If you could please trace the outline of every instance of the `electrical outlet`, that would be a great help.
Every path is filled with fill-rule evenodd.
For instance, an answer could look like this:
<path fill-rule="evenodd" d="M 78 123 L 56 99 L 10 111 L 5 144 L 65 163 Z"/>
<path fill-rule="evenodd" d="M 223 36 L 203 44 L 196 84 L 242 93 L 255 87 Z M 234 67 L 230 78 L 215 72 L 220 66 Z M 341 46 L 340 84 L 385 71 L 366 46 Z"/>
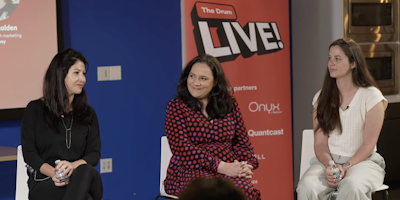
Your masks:
<path fill-rule="evenodd" d="M 104 159 L 100 159 L 100 173 L 111 173 L 112 171 L 112 158 L 108 158 Z"/>
<path fill-rule="evenodd" d="M 109 67 L 110 69 L 110 80 L 120 80 L 122 79 L 121 72 L 121 66 L 111 66 Z"/>
<path fill-rule="evenodd" d="M 110 79 L 110 67 L 99 67 L 97 68 L 98 72 L 98 81 L 109 81 Z"/>

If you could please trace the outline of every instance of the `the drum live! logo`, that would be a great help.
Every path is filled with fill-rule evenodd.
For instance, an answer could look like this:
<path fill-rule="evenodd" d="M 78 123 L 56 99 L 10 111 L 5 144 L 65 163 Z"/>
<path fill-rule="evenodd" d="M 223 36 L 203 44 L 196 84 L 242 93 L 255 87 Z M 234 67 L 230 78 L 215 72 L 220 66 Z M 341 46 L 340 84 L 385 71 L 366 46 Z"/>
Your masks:
<path fill-rule="evenodd" d="M 252 56 L 256 53 L 260 55 L 276 52 L 284 48 L 284 45 L 279 34 L 278 25 L 274 22 L 249 22 L 242 26 L 236 20 L 238 16 L 233 5 L 220 4 L 201 2 L 196 2 L 191 12 L 192 23 L 194 27 L 193 31 L 198 53 L 201 54 L 206 53 L 218 58 L 220 62 L 230 61 L 234 60 L 241 54 L 245 59 Z"/>

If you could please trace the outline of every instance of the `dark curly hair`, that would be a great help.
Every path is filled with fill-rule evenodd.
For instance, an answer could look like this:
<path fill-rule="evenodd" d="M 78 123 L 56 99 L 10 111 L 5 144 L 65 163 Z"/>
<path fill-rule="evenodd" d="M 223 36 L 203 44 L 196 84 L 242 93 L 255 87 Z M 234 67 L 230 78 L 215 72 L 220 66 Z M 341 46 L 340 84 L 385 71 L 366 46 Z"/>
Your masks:
<path fill-rule="evenodd" d="M 202 110 L 204 104 L 199 100 L 192 96 L 188 90 L 187 84 L 187 80 L 190 72 L 194 64 L 199 63 L 203 63 L 207 65 L 211 69 L 213 76 L 215 85 L 211 91 L 209 96 L 208 103 L 206 107 L 206 111 L 208 115 L 208 119 L 211 120 L 217 118 L 221 118 L 232 111 L 232 106 L 235 100 L 233 97 L 233 90 L 226 77 L 219 61 L 214 57 L 207 54 L 203 54 L 196 57 L 189 62 L 186 66 L 182 72 L 177 89 L 177 97 L 181 99 L 185 103 L 193 110 L 196 111 Z"/>

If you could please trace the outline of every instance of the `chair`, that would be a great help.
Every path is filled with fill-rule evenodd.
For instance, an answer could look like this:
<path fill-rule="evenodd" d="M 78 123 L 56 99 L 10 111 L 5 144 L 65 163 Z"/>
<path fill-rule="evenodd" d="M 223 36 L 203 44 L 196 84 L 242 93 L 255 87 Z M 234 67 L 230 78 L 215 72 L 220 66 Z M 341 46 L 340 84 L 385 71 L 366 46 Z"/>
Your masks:
<path fill-rule="evenodd" d="M 305 172 L 310 166 L 310 162 L 313 157 L 315 156 L 314 147 L 314 133 L 312 129 L 306 129 L 303 131 L 302 142 L 301 160 L 300 171 L 300 180 Z M 389 200 L 389 195 L 388 191 L 387 191 L 389 187 L 387 185 L 383 184 L 383 185 L 373 190 L 373 194 L 375 192 L 379 192 L 381 191 L 383 195 L 383 200 Z M 333 200 L 337 198 L 338 193 L 337 191 L 332 194 L 333 199 L 330 200 Z"/>
<path fill-rule="evenodd" d="M 167 170 L 168 168 L 169 162 L 172 156 L 172 153 L 169 146 L 168 141 L 166 136 L 162 136 L 161 139 L 161 157 L 160 176 L 160 193 L 156 198 L 156 200 L 160 197 L 162 197 L 170 199 L 178 199 L 178 197 L 171 195 L 169 195 L 165 192 L 164 187 L 164 181 L 166 177 Z"/>
<path fill-rule="evenodd" d="M 18 146 L 17 157 L 17 167 L 16 192 L 15 199 L 18 200 L 28 200 L 29 189 L 27 183 L 29 176 L 28 178 L 27 172 L 27 168 L 24 166 L 27 164 L 25 164 L 22 152 L 22 146 L 20 145 Z"/>
<path fill-rule="evenodd" d="M 17 170 L 16 189 L 16 196 L 15 200 L 28 200 L 29 192 L 29 190 L 27 182 L 29 178 L 28 174 L 27 176 L 27 171 L 26 164 L 24 161 L 22 150 L 22 146 L 20 145 L 19 144 L 17 151 Z M 88 198 L 86 199 L 92 199 L 88 193 Z"/>

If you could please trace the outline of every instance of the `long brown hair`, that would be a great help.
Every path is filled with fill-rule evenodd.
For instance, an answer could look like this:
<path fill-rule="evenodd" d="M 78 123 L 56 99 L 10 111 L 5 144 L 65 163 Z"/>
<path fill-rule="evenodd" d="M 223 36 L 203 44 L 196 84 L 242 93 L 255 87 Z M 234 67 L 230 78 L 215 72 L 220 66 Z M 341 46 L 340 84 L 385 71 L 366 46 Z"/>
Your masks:
<path fill-rule="evenodd" d="M 317 114 L 316 119 L 317 117 L 318 125 L 314 131 L 321 129 L 324 134 L 328 134 L 336 128 L 338 128 L 340 133 L 342 133 L 342 125 L 340 119 L 339 111 L 340 107 L 340 93 L 336 83 L 336 78 L 331 78 L 328 67 L 325 74 L 323 86 L 320 94 L 318 98 L 318 106 L 316 110 Z M 354 40 L 347 38 L 335 40 L 329 47 L 329 51 L 332 46 L 339 46 L 343 51 L 348 58 L 350 64 L 354 63 L 356 67 L 352 71 L 352 79 L 355 86 L 362 87 L 366 87 L 373 86 L 377 87 L 375 81 L 369 71 L 364 57 L 362 51 L 360 47 Z"/>

